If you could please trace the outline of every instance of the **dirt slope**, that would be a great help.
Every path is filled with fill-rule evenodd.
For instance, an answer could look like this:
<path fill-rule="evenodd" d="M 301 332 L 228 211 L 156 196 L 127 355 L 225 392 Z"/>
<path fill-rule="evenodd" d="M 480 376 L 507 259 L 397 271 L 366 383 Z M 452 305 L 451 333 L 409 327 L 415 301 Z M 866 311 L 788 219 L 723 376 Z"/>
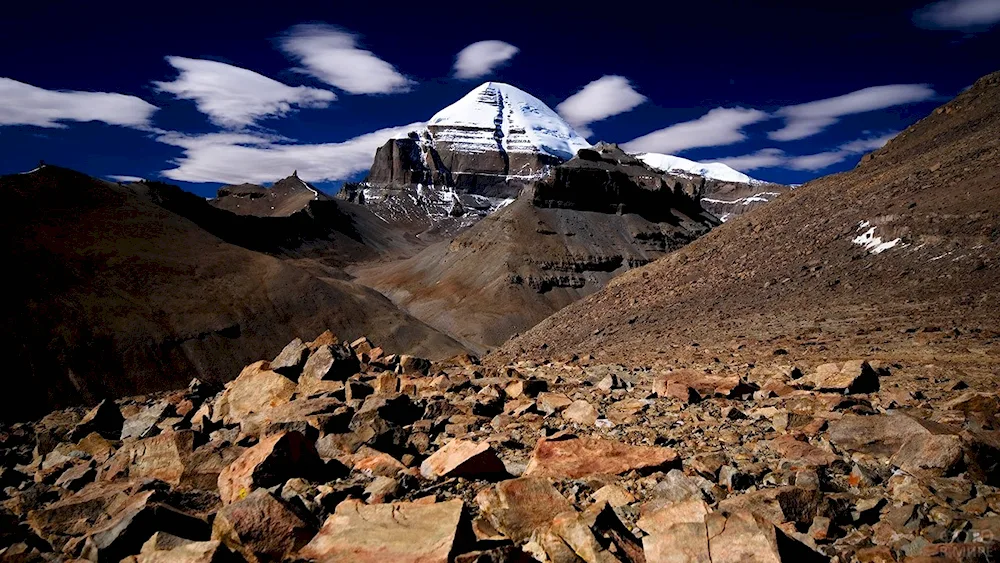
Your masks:
<path fill-rule="evenodd" d="M 157 204 L 137 187 L 103 182 L 69 170 L 48 166 L 34 173 L 0 177 L 0 191 L 6 199 L 0 228 L 4 242 L 3 261 L 13 267 L 0 319 L 3 356 L 14 362 L 5 373 L 25 392 L 2 414 L 3 418 L 18 418 L 64 405 L 185 385 L 193 377 L 218 381 L 234 377 L 245 362 L 273 354 L 293 336 L 312 337 L 329 327 L 343 339 L 380 333 L 389 350 L 442 357 L 459 352 L 460 345 L 400 311 L 375 291 L 323 273 L 337 271 L 331 268 L 311 273 L 284 260 L 228 243 L 185 218 Z"/>
<path fill-rule="evenodd" d="M 996 369 L 1000 289 L 1000 73 L 993 73 L 901 134 L 848 172 L 822 178 L 781 196 L 775 202 L 735 219 L 676 252 L 614 280 L 604 290 L 566 308 L 504 346 L 492 361 L 589 352 L 604 360 L 648 365 L 688 358 L 755 361 L 775 353 L 814 360 L 859 356 L 911 359 L 922 363 L 956 362 Z"/>

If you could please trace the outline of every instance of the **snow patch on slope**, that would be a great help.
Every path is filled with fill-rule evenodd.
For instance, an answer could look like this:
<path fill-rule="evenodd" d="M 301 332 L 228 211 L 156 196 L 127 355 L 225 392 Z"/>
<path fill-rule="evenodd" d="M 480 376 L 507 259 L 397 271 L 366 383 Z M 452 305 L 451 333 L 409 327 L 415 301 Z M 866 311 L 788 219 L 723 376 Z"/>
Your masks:
<path fill-rule="evenodd" d="M 852 240 L 852 243 L 862 246 L 871 254 L 879 254 L 896 246 L 901 242 L 901 238 L 897 238 L 889 241 L 885 241 L 880 237 L 875 236 L 876 226 L 870 226 L 870 221 L 860 221 L 858 228 L 859 230 L 868 228 L 867 230 Z"/>
<path fill-rule="evenodd" d="M 542 153 L 565 160 L 572 158 L 579 149 L 592 147 L 590 143 L 576 132 L 567 122 L 540 100 L 517 88 L 504 83 L 488 82 L 476 88 L 456 102 L 436 113 L 427 123 L 435 141 L 451 142 L 454 149 L 467 152 L 485 152 L 500 149 L 510 153 Z"/>
<path fill-rule="evenodd" d="M 682 157 L 657 153 L 639 153 L 634 155 L 650 167 L 666 172 L 678 172 L 696 175 L 727 182 L 733 182 L 749 184 L 763 184 L 763 181 L 753 178 L 722 163 L 705 163 L 693 161 Z"/>

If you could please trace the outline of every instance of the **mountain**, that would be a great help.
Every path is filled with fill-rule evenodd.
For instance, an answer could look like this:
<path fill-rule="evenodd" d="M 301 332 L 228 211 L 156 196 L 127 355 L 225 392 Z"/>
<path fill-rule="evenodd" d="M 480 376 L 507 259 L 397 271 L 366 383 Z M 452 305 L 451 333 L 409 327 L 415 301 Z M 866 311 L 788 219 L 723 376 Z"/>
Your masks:
<path fill-rule="evenodd" d="M 9 282 L 0 331 L 0 343 L 22 395 L 5 409 L 2 418 L 23 418 L 61 406 L 183 386 L 193 377 L 218 383 L 235 377 L 244 363 L 277 353 L 284 343 L 297 336 L 311 338 L 328 328 L 344 339 L 380 333 L 388 350 L 444 357 L 464 351 L 456 342 L 402 312 L 375 291 L 351 282 L 337 268 L 315 261 L 290 259 L 241 246 L 272 244 L 267 233 L 284 232 L 292 217 L 242 217 L 214 208 L 200 198 L 172 187 L 155 184 L 119 184 L 101 181 L 67 169 L 47 165 L 31 173 L 0 177 L 0 191 L 5 197 L 2 220 L 3 260 L 17 270 Z"/>
<path fill-rule="evenodd" d="M 216 198 L 210 200 L 212 206 L 242 215 L 252 215 L 262 217 L 287 217 L 303 209 L 312 201 L 326 201 L 332 198 L 299 178 L 296 171 L 290 176 L 280 180 L 268 189 L 254 184 L 231 185 L 220 188 Z"/>
<path fill-rule="evenodd" d="M 978 80 L 973 87 L 895 137 L 884 147 L 866 156 L 854 170 L 809 182 L 750 214 L 736 218 L 694 242 L 645 267 L 625 273 L 595 295 L 572 304 L 505 345 L 492 361 L 592 353 L 601 360 L 647 365 L 689 360 L 753 363 L 786 353 L 789 362 L 805 360 L 810 363 L 864 357 L 916 365 L 958 365 L 963 372 L 995 370 L 1000 336 L 996 323 L 1000 290 L 1000 72 Z"/>
<path fill-rule="evenodd" d="M 758 180 L 736 170 L 722 163 L 703 163 L 676 156 L 656 153 L 638 153 L 634 155 L 652 168 L 670 173 L 701 176 L 707 179 L 717 180 L 727 182 L 749 184 L 761 184 L 766 182 Z"/>
<path fill-rule="evenodd" d="M 377 289 L 414 316 L 452 336 L 477 353 L 498 346 L 515 333 L 523 331 L 559 309 L 603 287 L 612 277 L 648 262 L 702 235 L 719 223 L 686 194 L 641 162 L 612 145 L 601 144 L 591 149 L 581 149 L 573 159 L 553 167 L 548 176 L 528 186 L 515 201 L 452 240 L 434 244 L 408 260 L 350 270 L 360 282 Z"/>

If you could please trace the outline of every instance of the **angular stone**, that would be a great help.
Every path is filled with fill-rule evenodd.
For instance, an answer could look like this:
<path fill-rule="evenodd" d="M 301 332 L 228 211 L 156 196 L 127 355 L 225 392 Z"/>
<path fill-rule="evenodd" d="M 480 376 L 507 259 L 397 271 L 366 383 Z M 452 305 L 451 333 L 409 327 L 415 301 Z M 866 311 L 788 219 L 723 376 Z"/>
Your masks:
<path fill-rule="evenodd" d="M 363 446 L 355 455 L 353 469 L 360 472 L 377 476 L 394 477 L 401 471 L 406 470 L 406 466 L 396 459 L 388 454 L 369 448 Z"/>
<path fill-rule="evenodd" d="M 742 381 L 738 375 L 722 375 L 710 374 L 691 369 L 677 369 L 656 377 L 653 383 L 653 391 L 659 396 L 673 396 L 690 402 L 690 396 L 687 389 L 693 389 L 700 398 L 715 396 L 736 398 L 752 394 L 757 389 L 756 385 Z M 670 389 L 672 384 L 674 385 L 672 395 Z"/>
<path fill-rule="evenodd" d="M 59 444 L 65 440 L 67 435 L 80 421 L 80 415 L 72 411 L 56 411 L 45 416 L 35 426 L 35 446 L 33 454 L 37 458 L 43 457 L 54 449 Z"/>
<path fill-rule="evenodd" d="M 217 402 L 214 416 L 228 423 L 238 422 L 249 414 L 266 410 L 290 401 L 296 390 L 296 382 L 270 369 L 267 361 L 259 361 L 244 368 L 240 375 L 227 385 L 226 389 Z"/>
<path fill-rule="evenodd" d="M 92 561 L 107 562 L 117 562 L 129 555 L 133 555 L 139 552 L 143 544 L 156 532 L 165 532 L 178 536 L 198 540 L 208 539 L 209 526 L 206 521 L 184 513 L 169 506 L 151 501 L 154 492 L 150 491 L 130 500 L 128 507 L 124 509 L 111 521 L 87 535 L 82 552 L 83 558 Z"/>
<path fill-rule="evenodd" d="M 258 489 L 238 501 L 223 507 L 216 516 L 212 527 L 211 538 L 220 541 L 231 549 L 244 557 L 248 563 L 262 563 L 270 561 L 280 561 L 304 546 L 315 533 L 315 529 L 301 518 L 283 502 L 264 489 Z"/>
<path fill-rule="evenodd" d="M 431 479 L 441 477 L 466 477 L 483 478 L 500 476 L 506 474 L 505 467 L 488 442 L 477 443 L 470 441 L 456 439 L 449 442 L 421 463 L 420 471 L 424 478 Z"/>
<path fill-rule="evenodd" d="M 298 553 L 299 557 L 327 563 L 379 563 L 389 561 L 401 563 L 448 563 L 463 510 L 463 503 L 459 498 L 445 502 L 428 504 L 404 502 L 388 504 L 365 505 L 357 501 L 345 501 L 338 505 L 334 514 L 329 516 L 318 534 Z"/>
<path fill-rule="evenodd" d="M 539 439 L 532 453 L 524 475 L 542 476 L 574 479 L 592 475 L 606 474 L 615 475 L 634 470 L 645 473 L 661 470 L 666 470 L 679 465 L 677 453 L 672 449 L 664 447 L 642 446 L 633 446 L 616 441 L 590 437 L 578 438 L 569 436 L 559 438 Z"/>
<path fill-rule="evenodd" d="M 550 415 L 560 411 L 571 405 L 573 401 L 569 397 L 562 393 L 540 392 L 536 399 L 536 404 L 539 411 Z"/>
<path fill-rule="evenodd" d="M 144 545 L 141 553 L 135 557 L 135 563 L 221 563 L 230 562 L 235 563 L 238 559 L 232 554 L 228 548 L 218 540 L 198 542 L 184 541 L 175 547 L 156 549 L 147 549 L 148 542 Z M 151 540 L 156 539 L 157 533 Z"/>
<path fill-rule="evenodd" d="M 398 372 L 404 374 L 420 373 L 426 376 L 430 368 L 430 362 L 425 359 L 405 354 L 399 356 Z"/>
<path fill-rule="evenodd" d="M 103 400 L 85 415 L 69 434 L 68 439 L 75 442 L 94 432 L 107 439 L 118 439 L 121 434 L 124 419 L 118 406 L 112 400 Z"/>
<path fill-rule="evenodd" d="M 598 413 L 596 408 L 588 402 L 583 400 L 577 400 L 570 404 L 562 413 L 562 417 L 568 421 L 587 426 L 593 426 L 596 422 L 598 417 Z"/>
<path fill-rule="evenodd" d="M 174 410 L 173 406 L 165 401 L 160 401 L 144 408 L 138 413 L 127 418 L 122 427 L 120 436 L 121 440 L 140 439 L 150 437 L 158 433 L 160 429 L 156 427 L 161 421 L 173 414 Z"/>
<path fill-rule="evenodd" d="M 797 385 L 808 387 L 820 391 L 833 391 L 849 393 L 871 393 L 879 390 L 879 376 L 865 360 L 852 360 L 842 364 L 829 363 L 818 366 L 813 372 L 796 381 Z"/>
<path fill-rule="evenodd" d="M 719 510 L 727 512 L 745 511 L 756 514 L 777 525 L 786 522 L 791 522 L 806 526 L 810 525 L 818 510 L 819 496 L 816 490 L 802 487 L 789 486 L 775 488 L 763 489 L 740 495 L 727 497 L 719 503 Z"/>
<path fill-rule="evenodd" d="M 949 475 L 958 470 L 962 464 L 964 453 L 963 442 L 959 436 L 948 434 L 928 434 L 915 435 L 905 442 L 890 460 L 893 465 L 909 473 L 915 474 L 922 473 L 938 475 Z"/>
<path fill-rule="evenodd" d="M 152 478 L 161 480 L 176 486 L 181 484 L 189 461 L 193 453 L 194 433 L 190 431 L 170 432 L 136 441 L 118 450 L 106 465 L 100 476 L 104 480 L 131 480 Z"/>
<path fill-rule="evenodd" d="M 816 467 L 827 466 L 840 458 L 831 452 L 819 448 L 807 442 L 798 440 L 787 434 L 770 441 L 769 446 L 780 454 L 784 461 L 789 461 L 799 466 L 808 467 Z"/>
<path fill-rule="evenodd" d="M 379 374 L 374 381 L 374 392 L 378 394 L 391 394 L 399 392 L 400 388 L 400 378 L 391 372 L 386 371 Z"/>
<path fill-rule="evenodd" d="M 71 467 L 62 473 L 55 482 L 55 486 L 63 488 L 72 491 L 78 491 L 85 485 L 93 481 L 97 475 L 93 463 L 81 463 Z"/>
<path fill-rule="evenodd" d="M 271 370 L 286 376 L 294 380 L 297 380 L 309 356 L 310 351 L 308 346 L 299 338 L 296 338 L 285 346 L 275 359 L 270 364 Z"/>
<path fill-rule="evenodd" d="M 81 536 L 101 525 L 122 506 L 127 506 L 131 493 L 131 485 L 127 483 L 97 483 L 77 493 L 51 503 L 39 509 L 28 512 L 26 520 L 32 531 L 40 537 L 53 543 L 60 535 Z"/>
<path fill-rule="evenodd" d="M 240 422 L 240 430 L 244 435 L 261 436 L 287 430 L 295 430 L 314 435 L 346 431 L 352 415 L 353 411 L 337 399 L 326 397 L 296 399 L 269 409 L 247 415 Z"/>
<path fill-rule="evenodd" d="M 505 388 L 505 392 L 508 397 L 514 399 L 521 397 L 536 397 L 541 393 L 547 391 L 548 387 L 548 383 L 544 380 L 536 378 L 530 378 L 528 379 L 518 379 L 509 384 Z"/>
<path fill-rule="evenodd" d="M 492 524 L 495 529 L 514 542 L 519 543 L 529 538 L 534 530 L 547 525 L 558 514 L 573 510 L 572 506 L 545 477 L 524 477 L 500 482 L 481 491 L 475 498 L 482 515 Z"/>
<path fill-rule="evenodd" d="M 345 390 L 345 399 L 348 401 L 362 401 L 368 396 L 373 394 L 374 390 L 372 386 L 363 382 L 355 380 L 349 380 L 345 382 L 344 392 Z"/>
<path fill-rule="evenodd" d="M 591 498 L 596 503 L 600 503 L 605 502 L 609 505 L 615 508 L 628 505 L 635 501 L 635 497 L 621 486 L 614 484 L 609 484 L 595 491 Z"/>
<path fill-rule="evenodd" d="M 223 504 L 229 504 L 245 497 L 255 489 L 277 485 L 292 477 L 311 477 L 317 474 L 321 466 L 321 461 L 312 443 L 298 432 L 284 432 L 263 438 L 258 444 L 248 449 L 220 473 L 218 480 L 219 494 Z"/>

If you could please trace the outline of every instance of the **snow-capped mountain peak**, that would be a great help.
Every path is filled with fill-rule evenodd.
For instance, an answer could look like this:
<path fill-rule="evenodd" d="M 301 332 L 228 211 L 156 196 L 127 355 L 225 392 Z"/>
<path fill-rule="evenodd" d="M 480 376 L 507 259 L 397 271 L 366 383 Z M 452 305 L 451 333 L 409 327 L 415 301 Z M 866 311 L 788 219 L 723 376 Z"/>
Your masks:
<path fill-rule="evenodd" d="M 465 152 L 485 152 L 500 149 L 509 153 L 542 153 L 564 160 L 572 158 L 580 148 L 588 148 L 592 146 L 554 111 L 537 98 L 511 85 L 497 82 L 486 82 L 434 115 L 427 124 L 435 140 L 451 143 L 454 149 Z"/>
<path fill-rule="evenodd" d="M 749 184 L 761 184 L 765 182 L 751 177 L 722 163 L 705 163 L 693 161 L 685 158 L 671 155 L 655 153 L 639 153 L 634 155 L 650 167 L 666 172 L 679 172 L 701 176 L 726 182 L 733 182 Z"/>

